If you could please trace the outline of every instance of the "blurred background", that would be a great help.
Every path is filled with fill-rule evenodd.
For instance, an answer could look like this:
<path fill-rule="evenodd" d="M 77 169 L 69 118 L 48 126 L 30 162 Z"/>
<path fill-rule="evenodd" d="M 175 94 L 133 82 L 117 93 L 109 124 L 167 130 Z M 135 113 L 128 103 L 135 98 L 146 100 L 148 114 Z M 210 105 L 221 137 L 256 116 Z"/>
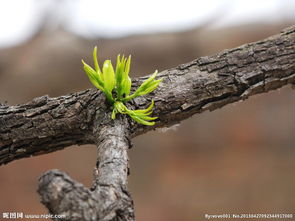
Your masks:
<path fill-rule="evenodd" d="M 193 0 L 171 1 L 150 0 L 145 2 L 133 0 L 117 1 L 71 0 L 1 0 L 0 8 L 0 103 L 6 102 L 11 105 L 27 102 L 36 97 L 47 94 L 52 97 L 87 89 L 91 86 L 82 68 L 81 59 L 91 62 L 91 54 L 94 46 L 98 44 L 100 61 L 109 58 L 114 59 L 118 53 L 132 54 L 131 76 L 136 77 L 152 73 L 155 69 L 164 70 L 192 60 L 198 57 L 211 54 L 246 43 L 262 39 L 278 32 L 295 23 L 295 0 L 263 0 L 259 1 L 221 0 Z M 144 221 L 188 221 L 205 220 L 204 214 L 243 213 L 294 213 L 295 203 L 295 116 L 295 92 L 289 86 L 269 93 L 255 96 L 241 103 L 232 104 L 213 112 L 206 112 L 184 121 L 180 125 L 151 132 L 134 139 L 134 148 L 129 151 L 131 171 L 128 184 L 134 200 L 137 220 Z M 91 186 L 96 151 L 94 146 L 86 145 L 72 147 L 51 154 L 15 161 L 0 168 L 0 212 L 23 212 L 29 214 L 48 214 L 47 210 L 39 202 L 39 197 L 36 192 L 38 177 L 47 170 L 57 168 L 68 173 L 72 177 L 87 186 Z"/>

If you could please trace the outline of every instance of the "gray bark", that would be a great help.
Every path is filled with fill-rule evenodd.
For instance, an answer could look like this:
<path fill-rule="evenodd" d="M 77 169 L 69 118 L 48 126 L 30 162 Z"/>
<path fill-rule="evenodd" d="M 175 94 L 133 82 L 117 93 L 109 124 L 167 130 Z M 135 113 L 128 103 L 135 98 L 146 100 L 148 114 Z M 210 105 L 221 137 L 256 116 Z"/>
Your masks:
<path fill-rule="evenodd" d="M 94 182 L 91 189 L 86 188 L 81 184 L 73 180 L 67 175 L 59 171 L 55 170 L 50 171 L 43 175 L 39 180 L 39 193 L 42 199 L 42 203 L 47 207 L 52 214 L 64 215 L 66 220 L 76 221 L 77 220 L 134 220 L 133 202 L 130 195 L 127 190 L 128 160 L 127 151 L 131 146 L 128 136 L 128 132 L 125 121 L 121 118 L 108 124 L 108 120 L 106 124 L 101 122 L 96 119 L 99 123 L 94 126 L 95 138 L 98 149 L 98 153 L 96 166 L 94 174 Z"/>
<path fill-rule="evenodd" d="M 0 165 L 5 164 L 17 159 L 43 154 L 59 150 L 74 144 L 96 144 L 98 148 L 97 164 L 93 188 L 89 189 L 78 183 L 62 172 L 56 171 L 50 171 L 40 178 L 39 192 L 43 203 L 48 207 L 49 211 L 55 214 L 66 214 L 65 220 L 134 220 L 134 213 L 132 200 L 127 190 L 128 159 L 127 150 L 131 146 L 130 139 L 141 134 L 158 127 L 170 126 L 195 114 L 208 110 L 212 111 L 230 103 L 246 99 L 253 95 L 276 89 L 288 84 L 295 84 L 295 25 L 279 34 L 258 42 L 251 43 L 210 56 L 202 57 L 191 62 L 168 70 L 162 71 L 159 75 L 163 80 L 158 89 L 149 95 L 137 98 L 128 104 L 132 108 L 146 108 L 153 98 L 155 102 L 154 115 L 159 116 L 155 126 L 149 127 L 138 124 L 125 116 L 121 116 L 118 120 L 111 120 L 111 108 L 107 103 L 103 94 L 96 90 L 91 89 L 56 98 L 50 98 L 46 96 L 34 99 L 31 103 L 14 106 L 0 105 Z M 146 78 L 135 79 L 133 90 Z"/>

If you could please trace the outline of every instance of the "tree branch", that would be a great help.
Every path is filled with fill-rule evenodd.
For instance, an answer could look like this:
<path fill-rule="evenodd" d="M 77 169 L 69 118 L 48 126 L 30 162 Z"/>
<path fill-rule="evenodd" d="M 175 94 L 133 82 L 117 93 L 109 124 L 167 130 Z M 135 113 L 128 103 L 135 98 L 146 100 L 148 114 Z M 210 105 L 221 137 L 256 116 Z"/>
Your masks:
<path fill-rule="evenodd" d="M 127 135 L 128 131 L 123 118 L 121 116 L 121 120 L 114 121 L 109 125 L 100 123 L 94 126 L 94 132 L 99 131 L 96 136 L 98 147 L 97 166 L 95 169 L 96 173 L 93 187 L 89 189 L 85 187 L 81 184 L 71 179 L 68 175 L 56 170 L 50 171 L 44 174 L 39 180 L 39 189 L 38 191 L 41 196 L 42 202 L 49 210 L 53 214 L 58 214 L 65 217 L 57 220 L 67 220 L 71 221 L 80 220 L 88 221 L 95 220 L 134 220 L 134 215 L 133 202 L 127 188 L 128 159 L 127 152 L 131 145 Z"/>
<path fill-rule="evenodd" d="M 51 171 L 40 177 L 39 191 L 43 202 L 53 214 L 67 215 L 63 220 L 134 220 L 133 202 L 127 190 L 128 161 L 127 150 L 131 145 L 129 139 L 158 127 L 169 126 L 193 115 L 207 110 L 211 111 L 233 102 L 246 99 L 253 95 L 273 90 L 288 84 L 295 84 L 295 25 L 280 34 L 261 41 L 244 45 L 234 49 L 226 50 L 216 55 L 204 57 L 168 70 L 162 71 L 159 75 L 163 80 L 158 89 L 153 93 L 135 99 L 127 105 L 131 108 L 145 108 L 153 99 L 155 103 L 155 115 L 159 117 L 155 126 L 149 127 L 138 124 L 125 116 L 120 116 L 116 121 L 111 120 L 111 108 L 106 102 L 104 95 L 96 90 L 91 89 L 56 98 L 40 97 L 27 104 L 12 106 L 0 105 L 0 165 L 22 158 L 52 152 L 74 144 L 97 144 L 98 150 L 96 173 L 93 187 L 89 189 L 78 183 L 62 172 L 56 171 Z M 133 90 L 146 78 L 135 79 Z"/>
<path fill-rule="evenodd" d="M 77 144 L 81 144 L 94 143 L 91 137 L 91 128 L 97 107 L 94 100 L 102 104 L 104 100 L 100 93 L 92 90 L 85 91 L 56 98 L 50 98 L 47 96 L 37 98 L 26 104 L 15 106 L 0 106 L 0 164 L 4 164 L 16 159 L 38 155 L 58 150 L 70 145 Z"/>
<path fill-rule="evenodd" d="M 154 99 L 156 108 L 155 115 L 159 116 L 159 120 L 154 127 L 168 126 L 179 122 L 195 114 L 208 110 L 212 111 L 234 102 L 245 99 L 256 94 L 263 93 L 279 88 L 285 85 L 295 83 L 295 25 L 279 34 L 257 42 L 243 45 L 237 48 L 226 50 L 218 54 L 212 56 L 202 57 L 186 64 L 179 65 L 178 67 L 163 71 L 158 76 L 164 78 L 163 83 L 154 93 L 144 98 L 138 98 L 135 102 L 135 106 L 138 108 L 146 105 L 146 101 Z M 139 135 L 153 129 L 152 127 L 146 127 L 135 123 L 131 129 L 131 133 L 132 137 Z"/>
<path fill-rule="evenodd" d="M 162 72 L 158 75 L 163 78 L 163 82 L 155 92 L 143 97 L 136 98 L 130 105 L 139 108 L 146 107 L 151 100 L 155 99 L 155 115 L 160 117 L 154 127 L 147 127 L 130 121 L 130 133 L 133 137 L 158 127 L 169 126 L 193 115 L 207 110 L 211 111 L 233 102 L 246 99 L 251 96 L 256 94 L 270 91 L 291 83 L 295 83 L 295 25 L 279 34 L 258 42 L 247 44 L 234 49 L 227 50 L 212 56 L 202 57 L 191 62 Z M 5 164 L 13 160 L 46 153 L 62 149 L 73 144 L 95 144 L 95 138 L 91 132 L 93 128 L 93 120 L 95 116 L 101 121 L 110 121 L 110 107 L 106 105 L 104 95 L 95 89 L 88 90 L 56 98 L 43 97 L 37 98 L 26 104 L 15 106 L 0 106 L 0 165 Z M 133 88 L 137 87 L 146 77 L 135 80 Z"/>

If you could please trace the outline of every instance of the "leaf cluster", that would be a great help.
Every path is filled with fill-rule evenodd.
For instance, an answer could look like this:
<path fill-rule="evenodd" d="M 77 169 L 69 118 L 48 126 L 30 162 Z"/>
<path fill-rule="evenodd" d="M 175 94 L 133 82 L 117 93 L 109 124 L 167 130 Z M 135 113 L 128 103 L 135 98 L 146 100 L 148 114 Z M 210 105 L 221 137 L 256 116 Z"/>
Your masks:
<path fill-rule="evenodd" d="M 146 125 L 154 125 L 155 123 L 153 120 L 157 119 L 157 117 L 150 117 L 154 104 L 153 100 L 151 104 L 147 109 L 139 110 L 131 110 L 126 107 L 124 103 L 129 101 L 134 98 L 147 94 L 151 92 L 157 88 L 162 79 L 155 80 L 157 74 L 157 70 L 146 80 L 137 88 L 133 94 L 130 94 L 131 86 L 132 82 L 129 76 L 131 60 L 131 56 L 127 57 L 118 55 L 115 70 L 114 69 L 110 59 L 103 62 L 102 70 L 98 64 L 97 53 L 97 47 L 94 47 L 93 53 L 94 69 L 83 61 L 84 69 L 91 83 L 98 89 L 102 91 L 105 95 L 109 103 L 113 105 L 112 119 L 115 119 L 117 113 L 126 114 L 130 116 L 134 120 L 139 123 Z"/>

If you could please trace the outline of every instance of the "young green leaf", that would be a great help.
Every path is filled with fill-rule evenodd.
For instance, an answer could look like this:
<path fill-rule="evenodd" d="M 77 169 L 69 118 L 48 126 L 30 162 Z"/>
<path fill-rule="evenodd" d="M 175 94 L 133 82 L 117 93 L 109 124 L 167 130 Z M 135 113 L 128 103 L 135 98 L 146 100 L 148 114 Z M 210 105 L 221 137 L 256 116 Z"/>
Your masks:
<path fill-rule="evenodd" d="M 144 115 L 134 115 L 136 116 L 143 120 L 147 121 L 151 121 L 156 119 L 159 117 L 151 117 Z"/>
<path fill-rule="evenodd" d="M 140 110 L 131 110 L 126 107 L 123 102 L 127 102 L 133 98 L 149 93 L 157 88 L 162 79 L 156 80 L 157 71 L 153 74 L 130 96 L 131 82 L 129 75 L 131 60 L 131 56 L 127 58 L 123 56 L 118 55 L 117 60 L 115 72 L 110 60 L 106 60 L 103 65 L 102 70 L 100 69 L 97 58 L 97 47 L 95 47 L 93 51 L 93 58 L 95 70 L 92 68 L 82 60 L 83 66 L 84 64 L 84 69 L 89 79 L 94 86 L 105 93 L 107 99 L 113 106 L 111 117 L 112 119 L 116 119 L 116 115 L 117 113 L 129 115 L 132 119 L 141 124 L 151 126 L 155 124 L 154 120 L 158 117 L 150 117 L 152 110 L 154 106 L 154 101 L 150 104 L 148 108 Z M 117 97 L 115 99 L 112 93 L 115 88 Z"/>
<path fill-rule="evenodd" d="M 144 125 L 151 126 L 155 124 L 155 122 L 151 122 L 144 120 L 139 117 L 132 115 L 131 114 L 131 118 L 135 120 L 137 122 Z"/>
<path fill-rule="evenodd" d="M 103 65 L 103 70 L 104 86 L 105 90 L 106 90 L 110 93 L 111 93 L 115 86 L 115 77 L 113 67 L 110 60 L 106 60 Z"/>
<path fill-rule="evenodd" d="M 89 78 L 92 84 L 99 89 L 103 91 L 104 91 L 103 86 L 104 88 L 104 83 L 102 82 L 98 76 L 98 73 L 94 71 L 91 67 L 82 60 L 82 62 L 84 66 L 84 70 Z"/>
<path fill-rule="evenodd" d="M 132 82 L 131 81 L 130 77 L 127 77 L 127 78 L 123 80 L 122 85 L 123 89 L 122 90 L 122 94 L 125 94 L 125 97 L 128 97 L 130 93 L 131 85 Z"/>
<path fill-rule="evenodd" d="M 134 110 L 134 112 L 139 113 L 145 113 L 145 114 L 150 112 L 154 106 L 154 100 L 152 100 L 152 102 L 147 109 L 139 110 Z"/>
<path fill-rule="evenodd" d="M 116 70 L 116 74 L 115 72 L 117 85 L 119 85 L 119 82 L 121 82 L 123 78 L 123 73 L 124 69 L 123 66 L 123 62 L 121 62 L 120 55 L 117 56 Z"/>
<path fill-rule="evenodd" d="M 126 64 L 124 68 L 125 77 L 123 78 L 127 78 L 129 74 L 130 71 L 131 57 L 130 55 L 127 60 Z"/>
<path fill-rule="evenodd" d="M 131 87 L 131 80 L 129 76 L 130 67 L 131 61 L 131 56 L 129 56 L 125 65 L 124 70 L 124 75 L 122 84 L 123 88 L 123 89 L 122 93 L 125 94 L 125 97 L 129 96 Z"/>
<path fill-rule="evenodd" d="M 124 81 L 124 55 L 121 61 L 120 56 L 119 54 L 117 58 L 116 71 L 116 86 L 117 96 L 118 100 L 120 100 L 123 94 L 123 85 L 122 81 Z"/>
<path fill-rule="evenodd" d="M 95 45 L 93 52 L 93 58 L 95 69 L 96 72 L 100 75 L 101 75 L 101 71 L 99 65 L 98 66 L 97 52 L 97 48 Z"/>
<path fill-rule="evenodd" d="M 145 90 L 140 92 L 139 95 L 140 96 L 147 94 L 151 92 L 157 88 L 159 84 L 162 80 L 163 79 L 158 79 L 160 80 L 156 80 L 151 83 Z"/>
<path fill-rule="evenodd" d="M 134 98 L 139 96 L 144 95 L 151 92 L 152 91 L 157 87 L 161 80 L 161 79 L 154 81 L 156 80 L 154 80 L 158 72 L 156 70 L 148 79 L 143 82 L 140 86 L 132 95 L 125 98 L 124 101 L 128 101 Z M 154 88 L 154 85 L 158 85 L 156 86 Z M 154 83 L 157 82 L 159 83 Z"/>

